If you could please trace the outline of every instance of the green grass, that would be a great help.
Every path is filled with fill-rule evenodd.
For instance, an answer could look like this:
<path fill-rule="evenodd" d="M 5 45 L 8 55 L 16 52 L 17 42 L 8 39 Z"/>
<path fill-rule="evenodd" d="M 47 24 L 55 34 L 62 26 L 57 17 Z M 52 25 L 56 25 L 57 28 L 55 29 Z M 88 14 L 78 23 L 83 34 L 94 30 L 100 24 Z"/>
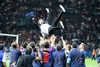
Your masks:
<path fill-rule="evenodd" d="M 86 58 L 85 64 L 86 62 L 86 67 L 98 67 L 97 60 L 91 60 L 90 58 Z"/>
<path fill-rule="evenodd" d="M 86 58 L 86 62 L 84 63 L 86 63 L 86 67 L 98 67 L 97 60 L 91 60 L 90 58 Z M 9 60 L 7 60 L 7 67 L 9 67 Z"/>
<path fill-rule="evenodd" d="M 9 60 L 6 61 L 7 67 L 9 67 Z"/>

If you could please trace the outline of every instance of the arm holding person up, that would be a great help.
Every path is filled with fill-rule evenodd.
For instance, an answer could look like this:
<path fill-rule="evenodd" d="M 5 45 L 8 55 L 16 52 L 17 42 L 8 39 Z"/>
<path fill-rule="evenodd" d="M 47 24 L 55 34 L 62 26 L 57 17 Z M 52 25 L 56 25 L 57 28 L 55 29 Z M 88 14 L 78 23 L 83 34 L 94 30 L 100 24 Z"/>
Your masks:
<path fill-rule="evenodd" d="M 38 57 L 35 58 L 35 60 L 42 60 L 41 52 L 40 51 L 40 47 L 37 48 L 38 53 Z"/>
<path fill-rule="evenodd" d="M 66 48 L 66 42 L 63 38 L 63 36 L 61 36 L 61 39 L 63 43 L 63 47 Z"/>
<path fill-rule="evenodd" d="M 56 36 L 54 35 L 52 35 L 50 39 L 51 45 L 51 46 L 55 47 L 55 42 Z"/>

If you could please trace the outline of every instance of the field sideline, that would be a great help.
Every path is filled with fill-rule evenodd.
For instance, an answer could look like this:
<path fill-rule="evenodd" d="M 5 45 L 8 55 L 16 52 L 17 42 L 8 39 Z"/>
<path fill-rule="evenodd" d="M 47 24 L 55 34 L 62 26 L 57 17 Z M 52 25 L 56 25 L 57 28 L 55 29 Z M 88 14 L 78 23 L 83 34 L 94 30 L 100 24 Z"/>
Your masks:
<path fill-rule="evenodd" d="M 86 58 L 86 67 L 98 67 L 97 60 L 91 60 L 90 58 Z M 7 67 L 9 67 L 9 60 L 7 60 Z"/>

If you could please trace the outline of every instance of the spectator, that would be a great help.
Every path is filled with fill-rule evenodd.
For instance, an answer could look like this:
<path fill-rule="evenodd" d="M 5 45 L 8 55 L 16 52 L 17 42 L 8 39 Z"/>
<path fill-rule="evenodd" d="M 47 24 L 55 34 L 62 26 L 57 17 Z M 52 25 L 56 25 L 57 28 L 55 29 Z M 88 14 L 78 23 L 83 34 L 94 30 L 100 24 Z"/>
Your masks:
<path fill-rule="evenodd" d="M 32 51 L 31 55 L 35 57 L 35 58 L 32 63 L 33 67 L 42 67 L 41 60 L 42 62 L 41 55 L 41 54 L 39 46 L 37 48 L 36 45 L 34 42 L 31 42 L 30 45 L 32 47 Z"/>

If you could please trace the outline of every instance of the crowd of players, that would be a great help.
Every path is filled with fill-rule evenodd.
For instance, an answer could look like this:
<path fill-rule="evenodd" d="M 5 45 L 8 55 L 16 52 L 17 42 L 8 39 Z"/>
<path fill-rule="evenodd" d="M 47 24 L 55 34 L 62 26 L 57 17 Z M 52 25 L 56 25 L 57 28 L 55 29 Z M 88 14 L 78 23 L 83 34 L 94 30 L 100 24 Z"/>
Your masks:
<path fill-rule="evenodd" d="M 60 40 L 57 42 L 56 43 L 57 36 L 53 35 L 51 37 L 47 39 L 40 37 L 41 39 L 39 43 L 40 44 L 36 44 L 33 42 L 26 42 L 21 45 L 20 44 L 20 49 L 17 43 L 15 42 L 14 41 L 11 45 L 12 49 L 11 50 L 10 67 L 16 65 L 19 57 L 22 55 L 27 55 L 27 57 L 28 57 L 26 62 L 24 63 L 26 67 L 86 67 L 85 62 L 85 60 L 86 54 L 84 50 L 85 50 L 85 44 L 83 43 L 80 44 L 79 48 L 77 48 L 77 43 L 75 42 L 74 41 L 72 45 L 71 45 L 67 43 L 66 42 L 63 38 L 64 37 L 60 37 Z M 1 44 L 0 47 L 1 49 Z M 5 62 L 4 60 L 3 62 Z"/>
<path fill-rule="evenodd" d="M 71 44 L 67 43 L 63 38 L 62 36 L 61 36 L 59 41 L 57 43 L 56 41 L 58 37 L 54 35 L 51 36 L 51 37 L 47 39 L 46 37 L 46 39 L 42 37 L 39 38 L 41 39 L 39 43 L 37 44 L 34 42 L 25 42 L 21 45 L 20 46 L 15 42 L 14 41 L 11 45 L 11 48 L 10 63 L 9 62 L 10 66 L 9 67 L 15 67 L 17 64 L 17 67 L 86 67 L 85 62 L 86 55 L 85 48 L 86 47 L 85 43 L 80 43 L 79 47 L 77 47 L 77 43 L 75 42 L 74 42 Z M 4 67 L 7 67 L 6 64 L 6 60 L 4 46 L 2 45 L 0 45 L 0 61 L 3 61 L 1 62 L 0 63 L 1 66 L 3 62 Z M 26 56 L 22 65 L 18 66 L 19 61 L 19 57 L 24 57 L 22 56 Z M 98 51 L 98 64 L 100 67 L 100 56 L 99 58 L 100 52 L 100 48 Z"/>

